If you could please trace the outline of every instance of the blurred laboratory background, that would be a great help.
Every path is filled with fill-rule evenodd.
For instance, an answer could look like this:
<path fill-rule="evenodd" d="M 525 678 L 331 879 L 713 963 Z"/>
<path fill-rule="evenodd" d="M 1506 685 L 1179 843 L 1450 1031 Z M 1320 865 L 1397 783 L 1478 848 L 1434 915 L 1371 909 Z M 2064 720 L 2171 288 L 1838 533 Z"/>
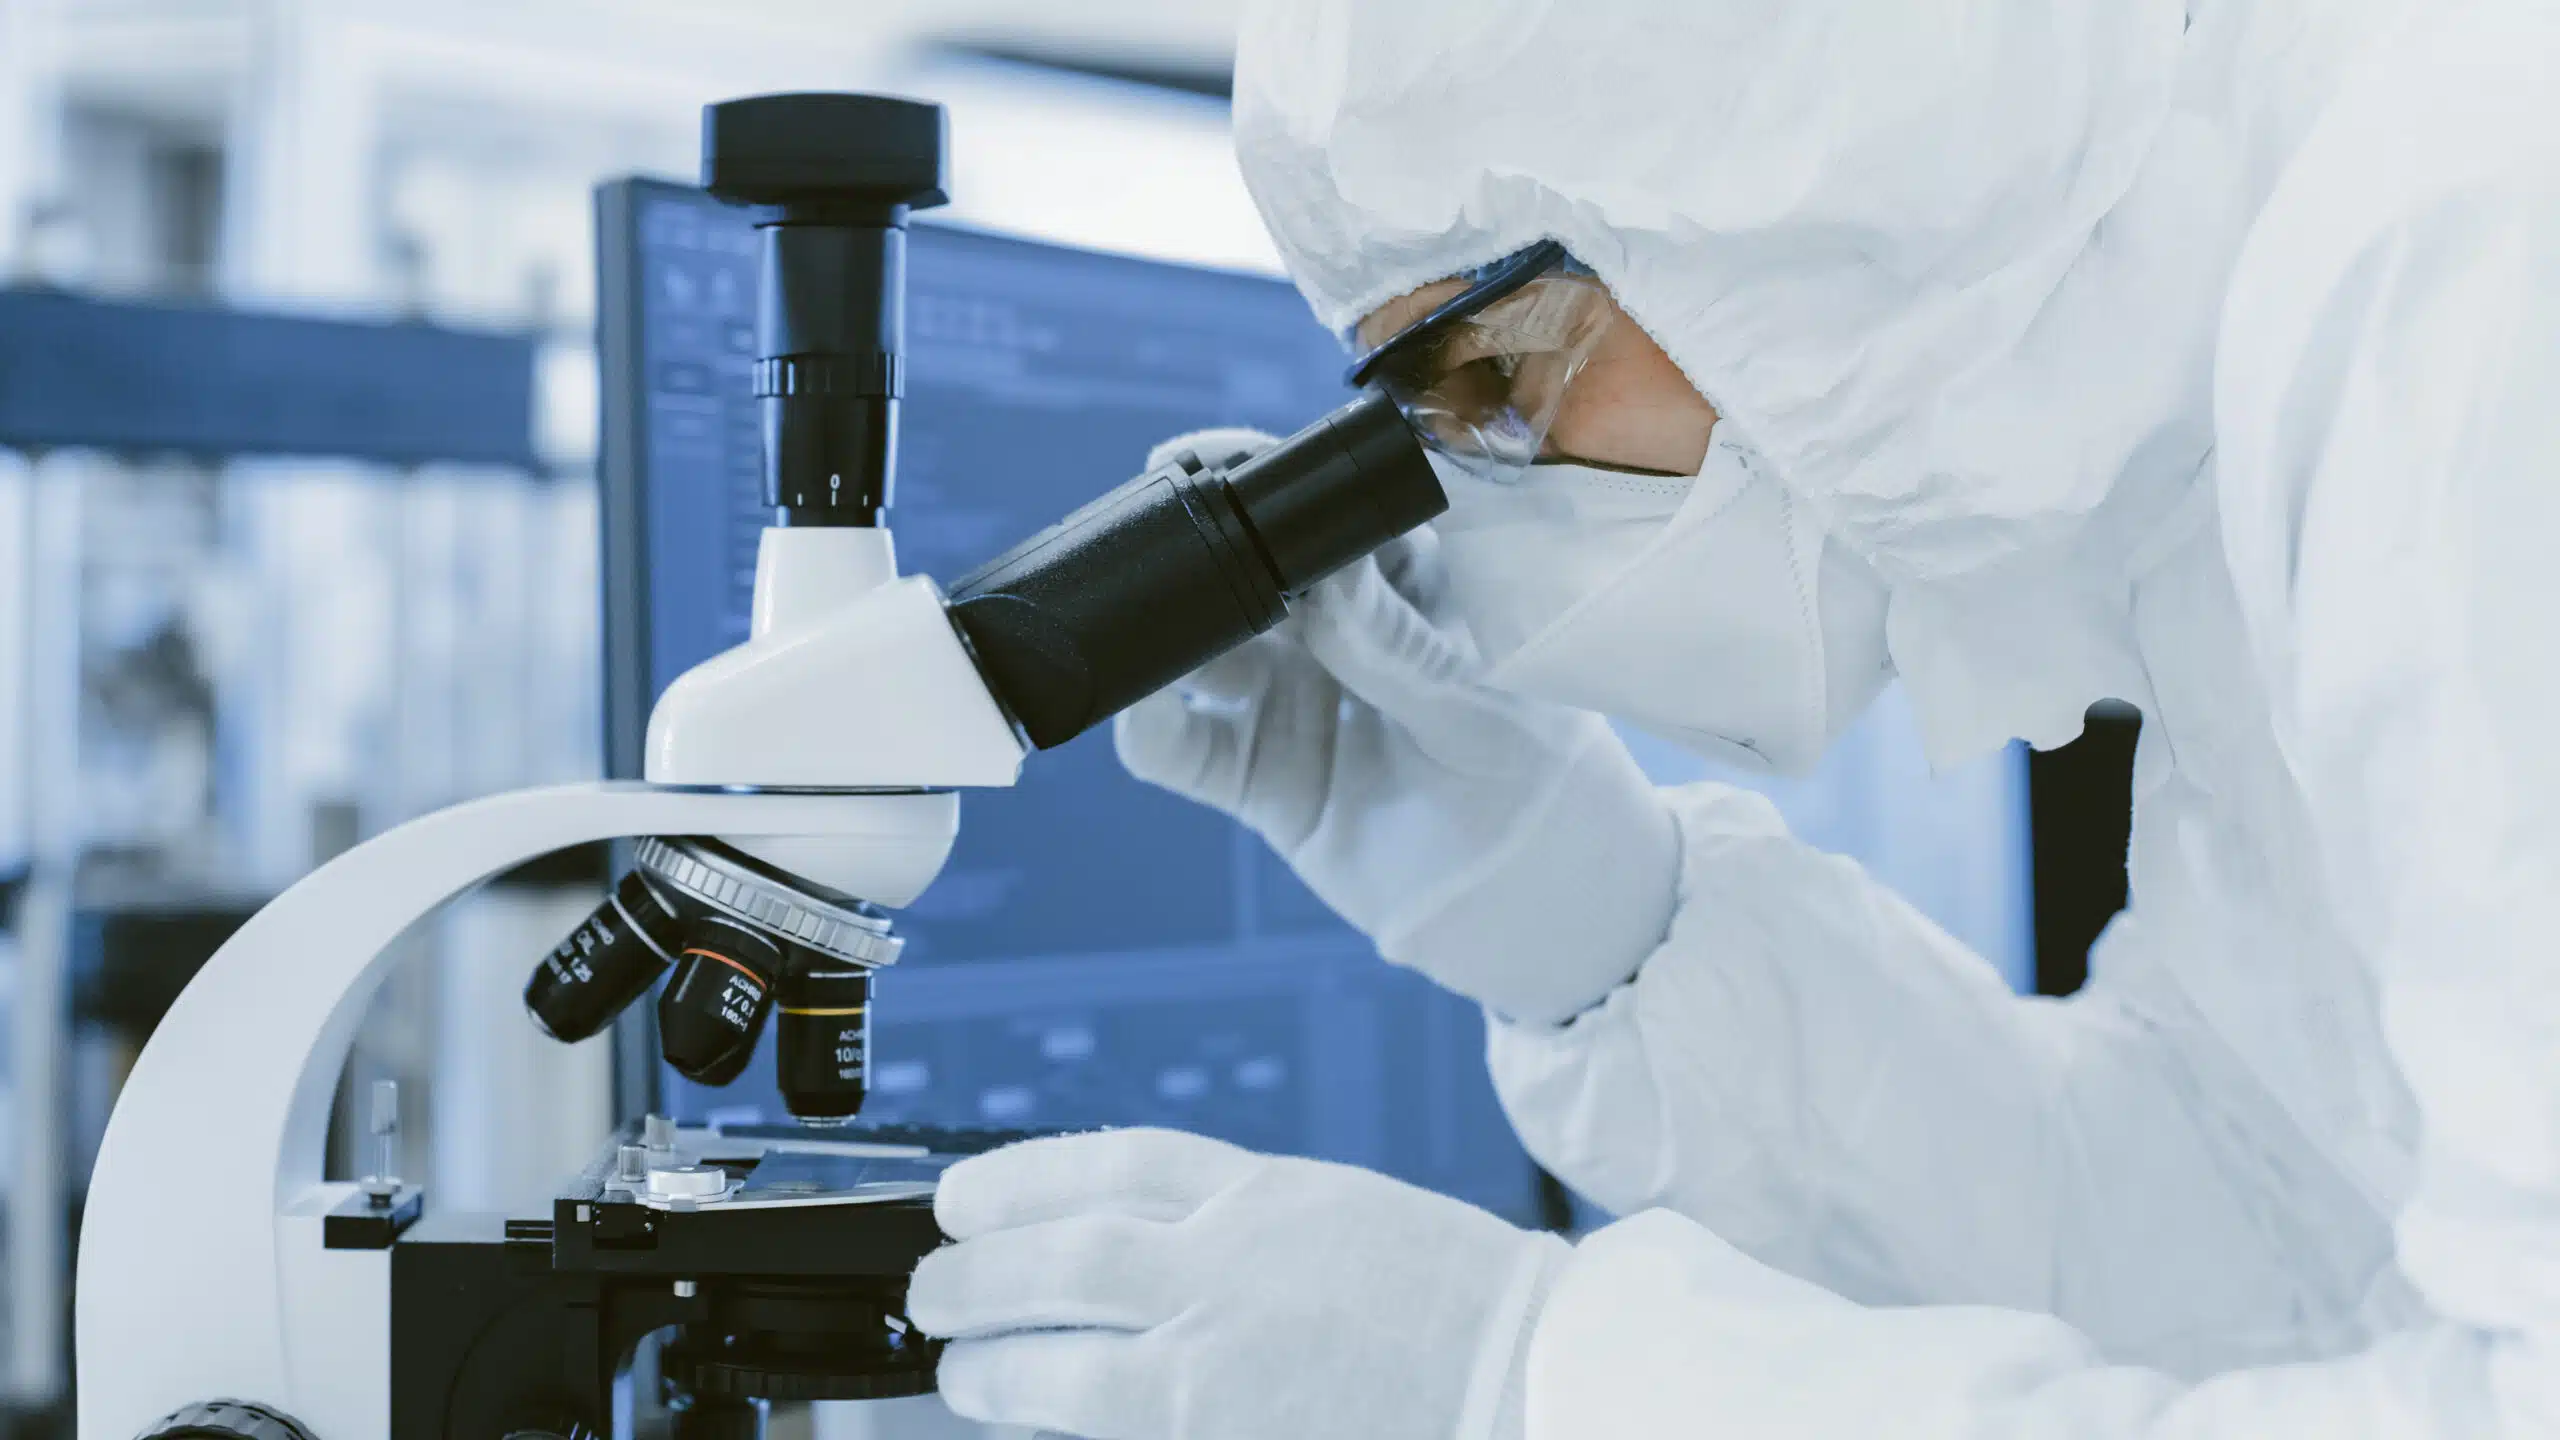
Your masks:
<path fill-rule="evenodd" d="M 365 838 L 430 809 L 511 787 L 634 773 L 647 704 L 675 673 L 742 637 L 755 527 L 755 421 L 734 336 L 753 319 L 745 220 L 690 191 L 705 101 L 790 88 L 887 90 L 949 106 L 954 204 L 919 221 L 912 265 L 912 373 L 896 529 L 905 565 L 947 577 L 1136 470 L 1154 439 L 1210 424 L 1289 430 L 1339 401 L 1340 352 L 1284 282 L 1227 149 L 1234 0 L 0 0 L 0 1002 L 8 1016 L 0 1098 L 0 1404 L 21 1433 L 43 1433 L 68 1389 L 67 1294 L 84 1180 L 121 1075 L 188 977 L 266 897 Z M 1123 777 L 1103 735 L 1033 759 L 1020 790 L 972 798 L 952 870 L 901 922 L 909 957 L 882 984 L 871 1115 L 938 1124 L 1164 1123 L 1375 1166 L 1540 1225 L 1589 1221 L 1512 1143 L 1482 1073 L 1480 1019 L 1377 959 L 1248 834 Z M 424 928 L 364 1027 L 341 1094 L 396 1078 L 407 1103 L 401 1164 L 444 1207 L 538 1204 L 619 1120 L 653 1107 L 694 1119 L 776 1115 L 769 1066 L 720 1091 L 688 1086 L 630 1047 L 549 1045 L 517 1004 L 526 969 L 594 904 L 612 857 L 579 851 L 501 877 Z M 1769 787 L 1801 834 L 1867 863 L 2024 989 L 2070 990 L 2087 940 L 2121 899 L 2122 831 L 2031 819 L 2120 808 L 2131 722 L 2104 716 L 2078 748 L 1930 777 L 1900 699 L 1890 694 L 1816 778 Z M 926 1402 L 789 1419 L 841 1437 L 970 1435 Z M 1633 736 L 1661 780 L 1702 778 L 1700 763 Z M 599 365 L 600 312 L 628 327 L 623 353 Z M 599 432 L 626 424 L 618 463 L 600 464 Z"/>

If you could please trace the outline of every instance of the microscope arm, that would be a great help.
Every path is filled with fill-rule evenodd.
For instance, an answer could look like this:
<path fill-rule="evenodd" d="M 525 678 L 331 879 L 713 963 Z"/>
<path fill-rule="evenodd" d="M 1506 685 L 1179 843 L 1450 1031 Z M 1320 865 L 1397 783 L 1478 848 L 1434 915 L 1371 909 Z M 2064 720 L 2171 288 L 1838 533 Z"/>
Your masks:
<path fill-rule="evenodd" d="M 754 637 L 671 684 L 651 714 L 644 785 L 585 785 L 505 794 L 418 818 L 333 860 L 265 907 L 207 963 L 157 1028 L 124 1087 L 93 1174 L 76 1281 L 82 1440 L 124 1440 L 179 1406 L 225 1395 L 279 1406 L 325 1440 L 378 1436 L 390 1402 L 389 1272 L 385 1252 L 327 1249 L 323 1216 L 349 1189 L 321 1185 L 329 1107 L 356 1028 L 398 938 L 453 896 L 531 857 L 598 838 L 707 836 L 826 891 L 896 908 L 930 884 L 957 835 L 957 786 L 1012 785 L 1027 743 L 1053 747 L 1279 620 L 1290 596 L 1446 506 L 1436 479 L 1391 402 L 1372 395 L 1232 470 L 1188 455 L 1135 479 L 955 583 L 949 599 L 926 578 L 897 578 L 888 533 L 873 526 L 768 530 L 760 556 Z"/>
<path fill-rule="evenodd" d="M 713 836 L 803 877 L 885 906 L 906 905 L 937 876 L 958 833 L 958 786 L 1013 784 L 1023 748 L 978 674 L 929 580 L 896 580 L 886 531 L 771 542 L 764 569 L 799 583 L 802 623 L 779 625 L 677 680 L 653 717 L 649 784 L 595 783 L 506 793 L 429 814 L 394 828 L 327 863 L 263 908 L 210 959 L 158 1025 L 122 1089 L 93 1172 L 78 1260 L 75 1321 L 83 1440 L 125 1440 L 178 1406 L 224 1395 L 280 1406 L 325 1440 L 377 1436 L 388 1409 L 388 1272 L 383 1252 L 325 1249 L 321 1216 L 349 1187 L 322 1185 L 329 1110 L 354 1034 L 402 936 L 447 901 L 519 863 L 572 845 L 628 836 Z"/>
<path fill-rule="evenodd" d="M 901 904 L 932 880 L 956 836 L 959 797 L 950 791 L 832 795 L 670 790 L 631 784 L 586 784 L 504 794 L 431 814 L 391 830 L 329 862 L 262 909 L 209 961 L 159 1025 L 124 1086 L 93 1173 L 81 1241 L 76 1292 L 80 1435 L 86 1440 L 125 1440 L 177 1407 L 224 1394 L 279 1405 L 321 1437 L 378 1436 L 389 1405 L 388 1252 L 323 1249 L 320 1216 L 348 1187 L 321 1185 L 331 1099 L 361 1016 L 389 966 L 393 943 L 444 902 L 528 858 L 598 839 L 658 834 L 790 837 L 825 844 L 843 878 L 867 877 L 867 893 Z"/>
<path fill-rule="evenodd" d="M 223 1396 L 275 1406 L 322 1440 L 381 1440 L 388 1432 L 392 1359 L 389 1251 L 327 1248 L 324 1215 L 353 1188 L 321 1183 L 330 1104 L 358 1024 L 400 938 L 445 901 L 528 858 L 606 837 L 706 837 L 822 894 L 899 907 L 933 880 L 957 835 L 957 786 L 1012 785 L 1027 747 L 1053 748 L 1283 619 L 1292 597 L 1447 507 L 1431 464 L 1389 396 L 1372 392 L 1253 457 L 1178 455 L 939 590 L 923 578 L 899 579 L 882 515 L 889 501 L 904 326 L 904 217 L 946 194 L 940 108 L 878 97 L 793 95 L 734 101 L 705 112 L 705 187 L 756 207 L 764 261 L 754 383 L 766 416 L 764 499 L 784 520 L 761 541 L 750 640 L 677 679 L 652 712 L 643 785 L 589 785 L 504 794 L 416 819 L 341 855 L 274 900 L 214 955 L 161 1022 L 126 1082 L 93 1172 L 80 1251 L 75 1316 L 81 1440 L 126 1440 L 177 1408 Z"/>

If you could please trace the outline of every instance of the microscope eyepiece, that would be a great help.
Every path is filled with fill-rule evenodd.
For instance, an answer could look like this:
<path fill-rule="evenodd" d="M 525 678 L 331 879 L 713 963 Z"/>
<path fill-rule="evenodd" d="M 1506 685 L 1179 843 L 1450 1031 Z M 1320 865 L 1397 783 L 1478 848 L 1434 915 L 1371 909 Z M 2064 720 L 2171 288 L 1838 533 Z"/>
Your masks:
<path fill-rule="evenodd" d="M 784 525 L 873 526 L 892 501 L 899 403 L 903 393 L 906 230 L 909 212 L 947 202 L 946 116 L 939 105 L 887 96 L 808 93 L 750 97 L 705 107 L 702 134 L 702 186 L 721 200 L 754 207 L 762 253 L 753 387 L 763 413 L 765 501 Z"/>
<path fill-rule="evenodd" d="M 948 201 L 947 122 L 941 105 L 897 97 L 855 93 L 802 92 L 748 97 L 707 105 L 703 113 L 701 168 L 702 188 L 731 203 L 773 207 L 808 219 L 871 210 L 879 219 L 889 220 L 888 207 L 925 208 Z"/>
<path fill-rule="evenodd" d="M 1445 510 L 1448 501 L 1419 442 L 1391 399 L 1372 391 L 1230 471 L 1190 455 L 1128 482 L 953 584 L 949 613 L 970 644 L 982 677 L 1034 745 L 1053 748 L 1281 620 L 1292 597 Z"/>
<path fill-rule="evenodd" d="M 1286 440 L 1237 465 L 1225 478 L 1284 594 L 1295 598 L 1318 581 L 1443 513 L 1449 503 L 1424 450 L 1398 408 L 1382 394 L 1375 393 L 1326 415 Z"/>

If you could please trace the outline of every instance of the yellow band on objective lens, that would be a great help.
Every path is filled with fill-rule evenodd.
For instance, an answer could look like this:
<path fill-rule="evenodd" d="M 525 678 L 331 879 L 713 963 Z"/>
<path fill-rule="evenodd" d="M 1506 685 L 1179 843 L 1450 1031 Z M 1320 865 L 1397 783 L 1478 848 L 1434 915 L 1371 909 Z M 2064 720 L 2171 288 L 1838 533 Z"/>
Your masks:
<path fill-rule="evenodd" d="M 839 1017 L 862 1015 L 867 1007 L 858 1006 L 843 1008 L 806 1008 L 782 1007 L 782 1014 L 794 1016 Z"/>

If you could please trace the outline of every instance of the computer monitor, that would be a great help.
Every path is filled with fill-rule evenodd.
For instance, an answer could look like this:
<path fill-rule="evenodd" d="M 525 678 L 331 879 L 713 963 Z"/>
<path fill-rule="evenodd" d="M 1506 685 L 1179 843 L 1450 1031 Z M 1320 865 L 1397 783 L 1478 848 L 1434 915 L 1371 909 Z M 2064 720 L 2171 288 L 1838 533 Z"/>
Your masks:
<path fill-rule="evenodd" d="M 1013 1125 L 1173 1124 L 1253 1147 L 1360 1163 L 1527 1220 L 1539 1214 L 1535 1172 L 1501 1115 L 1484 1068 L 1482 1019 L 1472 1006 L 1384 963 L 1255 837 L 1224 817 L 1127 777 L 1105 729 L 1028 759 L 1016 788 L 967 793 L 958 845 L 941 879 L 895 920 L 909 948 L 878 982 L 870 1120 Z M 1342 401 L 1340 349 L 1286 284 L 1272 279 L 1102 254 L 943 225 L 917 224 L 910 239 L 908 376 L 892 524 L 902 569 L 950 579 L 1140 470 L 1156 441 L 1207 425 L 1248 425 L 1284 434 Z M 746 637 L 761 506 L 757 406 L 750 393 L 757 252 L 747 215 L 680 185 L 628 180 L 600 193 L 608 763 L 616 776 L 638 776 L 648 708 L 677 674 Z M 682 1118 L 782 1114 L 767 1046 L 750 1074 L 716 1091 L 661 1073 L 662 1104 Z"/>

